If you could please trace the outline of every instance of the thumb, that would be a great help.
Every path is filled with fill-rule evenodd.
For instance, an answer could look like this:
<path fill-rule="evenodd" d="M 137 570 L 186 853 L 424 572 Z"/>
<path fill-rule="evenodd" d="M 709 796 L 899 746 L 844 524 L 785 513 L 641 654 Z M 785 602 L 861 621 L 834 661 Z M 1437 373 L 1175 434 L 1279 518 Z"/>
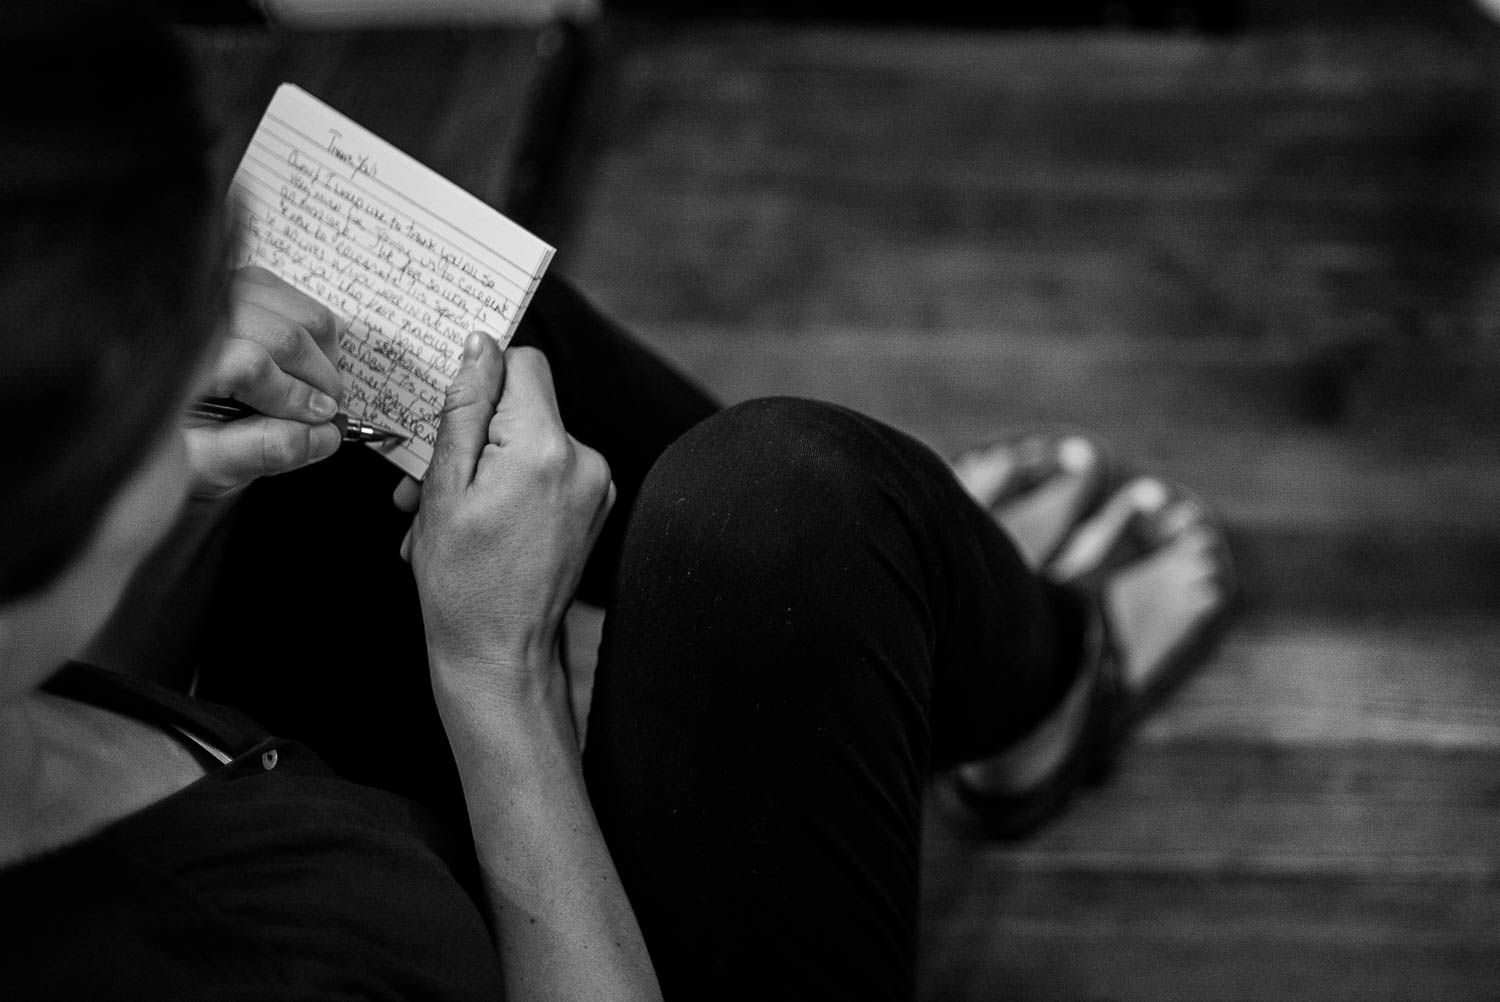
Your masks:
<path fill-rule="evenodd" d="M 494 339 L 481 332 L 473 332 L 466 340 L 459 370 L 447 389 L 427 478 L 429 485 L 445 491 L 466 489 L 472 481 L 479 456 L 488 441 L 488 426 L 501 395 L 505 377 L 505 365 L 503 355 Z"/>

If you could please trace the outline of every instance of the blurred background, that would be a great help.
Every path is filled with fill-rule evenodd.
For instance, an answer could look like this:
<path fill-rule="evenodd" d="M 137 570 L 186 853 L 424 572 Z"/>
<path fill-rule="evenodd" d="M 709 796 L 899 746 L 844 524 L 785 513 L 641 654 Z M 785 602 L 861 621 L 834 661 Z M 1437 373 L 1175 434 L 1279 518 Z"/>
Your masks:
<path fill-rule="evenodd" d="M 1221 508 L 1234 536 L 1245 592 L 1242 614 L 1221 652 L 1135 741 L 1112 784 L 1083 798 L 1069 817 L 1026 843 L 996 846 L 972 835 L 936 788 L 927 828 L 922 999 L 1495 999 L 1500 994 L 1500 276 L 1500 30 L 1480 0 L 1203 0 L 1047 3 L 731 2 L 488 0 L 271 2 L 272 31 L 257 9 L 184 3 L 184 32 L 200 56 L 227 177 L 277 82 L 291 79 L 556 243 L 555 268 L 727 400 L 784 392 L 843 401 L 912 432 L 944 455 L 1017 426 L 1069 424 L 1097 431 L 1121 456 L 1198 488 Z"/>

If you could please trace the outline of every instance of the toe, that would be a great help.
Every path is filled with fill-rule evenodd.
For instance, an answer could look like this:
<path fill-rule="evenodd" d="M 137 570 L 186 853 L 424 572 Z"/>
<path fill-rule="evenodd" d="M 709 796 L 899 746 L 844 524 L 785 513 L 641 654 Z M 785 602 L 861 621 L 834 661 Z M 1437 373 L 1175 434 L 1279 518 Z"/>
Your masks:
<path fill-rule="evenodd" d="M 966 490 L 982 507 L 989 508 L 1003 495 L 1018 472 L 1020 458 L 1015 443 L 1001 442 L 968 451 L 959 456 L 953 463 L 954 473 Z"/>
<path fill-rule="evenodd" d="M 1140 515 L 1155 513 L 1168 501 L 1169 493 L 1167 486 L 1156 478 L 1140 477 L 1131 481 L 1112 495 L 1097 512 L 1081 523 L 1048 568 L 1048 576 L 1058 581 L 1073 581 L 1104 569 L 1114 555 L 1119 552 L 1129 531 Z"/>
<path fill-rule="evenodd" d="M 1066 472 L 1077 475 L 1089 474 L 1098 467 L 1100 460 L 1097 448 L 1088 440 L 1079 436 L 1071 436 L 1062 440 L 1058 445 L 1056 452 L 1056 459 L 1059 467 Z"/>

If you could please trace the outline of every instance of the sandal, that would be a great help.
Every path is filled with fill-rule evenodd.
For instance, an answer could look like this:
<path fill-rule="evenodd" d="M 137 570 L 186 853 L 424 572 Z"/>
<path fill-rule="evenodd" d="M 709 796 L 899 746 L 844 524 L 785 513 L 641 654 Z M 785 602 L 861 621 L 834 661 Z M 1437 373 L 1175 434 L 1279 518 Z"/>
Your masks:
<path fill-rule="evenodd" d="M 1033 742 L 1053 753 L 1050 762 L 1044 754 L 1039 775 L 1034 760 L 1029 775 L 1001 764 L 1008 786 L 1018 776 L 1017 793 L 997 792 L 974 779 L 981 768 L 993 777 L 999 758 L 960 767 L 951 774 L 954 792 L 988 836 L 1013 839 L 1025 836 L 1062 811 L 1079 785 L 1099 783 L 1107 776 L 1132 728 L 1179 686 L 1206 659 L 1220 636 L 1234 600 L 1234 573 L 1226 535 L 1205 504 L 1189 491 L 1140 477 L 1118 491 L 1080 525 L 1046 568 L 1047 576 L 1078 597 L 1085 619 L 1081 673 L 1060 707 L 1011 749 Z M 1190 560 L 1189 576 L 1173 583 L 1189 610 L 1174 639 L 1162 645 L 1147 627 L 1161 628 L 1162 610 L 1151 608 L 1145 591 L 1171 560 Z M 1055 739 L 1059 728 L 1076 735 L 1069 744 Z"/>
<path fill-rule="evenodd" d="M 960 482 L 981 507 L 991 512 L 1011 537 L 1028 566 L 1038 571 L 1051 560 L 1083 517 L 1099 502 L 1109 481 L 1107 455 L 1099 442 L 1073 432 L 1039 432 L 1003 439 L 959 454 L 950 464 Z"/>

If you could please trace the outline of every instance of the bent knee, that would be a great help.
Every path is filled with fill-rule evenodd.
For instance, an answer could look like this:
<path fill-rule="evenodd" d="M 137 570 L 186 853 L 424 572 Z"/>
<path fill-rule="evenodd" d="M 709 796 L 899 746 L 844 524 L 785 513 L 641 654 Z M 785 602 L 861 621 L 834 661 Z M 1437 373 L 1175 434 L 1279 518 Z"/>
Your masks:
<path fill-rule="evenodd" d="M 773 497 L 788 493 L 802 495 L 814 490 L 837 493 L 857 484 L 878 462 L 879 445 L 869 431 L 874 421 L 838 405 L 791 397 L 771 397 L 752 400 L 730 407 L 696 426 L 663 457 L 664 473 L 713 475 L 710 486 L 739 496 L 748 494 Z"/>
<path fill-rule="evenodd" d="M 717 539 L 716 545 L 738 550 L 744 543 L 726 536 L 750 530 L 760 558 L 793 557 L 808 547 L 833 543 L 832 534 L 860 527 L 862 510 L 882 502 L 877 480 L 883 446 L 873 421 L 839 406 L 795 398 L 765 398 L 736 405 L 702 422 L 666 451 L 648 476 L 632 519 L 698 545 Z"/>

